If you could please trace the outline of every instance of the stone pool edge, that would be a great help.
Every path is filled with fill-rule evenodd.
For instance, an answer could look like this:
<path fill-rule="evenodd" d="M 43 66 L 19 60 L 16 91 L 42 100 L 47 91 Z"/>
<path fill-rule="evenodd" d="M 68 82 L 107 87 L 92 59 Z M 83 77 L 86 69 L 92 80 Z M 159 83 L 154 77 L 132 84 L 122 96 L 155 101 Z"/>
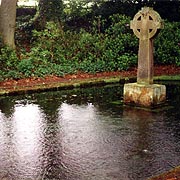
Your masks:
<path fill-rule="evenodd" d="M 61 90 L 78 88 L 82 88 L 94 86 L 112 84 L 119 83 L 123 84 L 127 82 L 132 82 L 136 81 L 136 77 L 117 77 L 118 76 L 114 77 L 97 78 L 81 79 L 77 79 L 69 80 L 65 82 L 55 82 L 49 83 L 37 84 L 33 86 L 14 86 L 9 88 L 4 88 L 0 87 L 0 96 L 7 95 L 16 95 L 29 93 L 40 92 L 57 90 Z"/>
<path fill-rule="evenodd" d="M 170 170 L 159 175 L 148 178 L 147 180 L 179 180 L 180 178 L 180 166 L 179 166 L 177 167 L 176 167 Z"/>
<path fill-rule="evenodd" d="M 41 92 L 55 90 L 73 89 L 76 88 L 82 88 L 94 86 L 101 85 L 113 84 L 118 83 L 122 84 L 127 83 L 134 82 L 136 81 L 136 77 L 121 77 L 113 76 L 111 77 L 105 77 L 95 78 L 81 79 L 77 79 L 69 80 L 65 82 L 56 82 L 40 84 L 37 84 L 33 86 L 14 86 L 9 88 L 4 88 L 0 87 L 0 96 L 9 95 L 13 95 L 24 94 L 28 93 Z M 174 75 L 172 76 L 165 75 L 161 76 L 155 76 L 154 79 L 156 81 L 180 81 L 180 75 Z"/>

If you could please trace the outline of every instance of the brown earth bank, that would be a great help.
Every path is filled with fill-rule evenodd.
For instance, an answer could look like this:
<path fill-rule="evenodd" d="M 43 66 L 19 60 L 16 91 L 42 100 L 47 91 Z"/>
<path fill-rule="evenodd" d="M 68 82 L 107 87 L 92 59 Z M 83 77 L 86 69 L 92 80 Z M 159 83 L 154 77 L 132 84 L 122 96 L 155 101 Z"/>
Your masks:
<path fill-rule="evenodd" d="M 0 82 L 0 89 L 13 89 L 15 85 L 17 88 L 18 86 L 23 87 L 24 86 L 32 87 L 38 85 L 43 85 L 55 83 L 64 83 L 69 82 L 72 80 L 82 80 L 94 78 L 98 78 L 119 77 L 135 77 L 137 73 L 137 68 L 133 68 L 127 71 L 106 72 L 103 72 L 94 74 L 84 73 L 78 72 L 77 74 L 67 75 L 66 75 L 62 77 L 52 76 L 54 75 L 43 77 L 45 78 L 38 78 L 32 77 L 34 78 L 29 78 L 17 80 L 8 80 Z M 154 69 L 154 74 L 155 76 L 166 75 L 176 75 L 180 74 L 180 67 L 178 67 L 171 65 L 167 65 L 165 66 L 155 66 Z"/>

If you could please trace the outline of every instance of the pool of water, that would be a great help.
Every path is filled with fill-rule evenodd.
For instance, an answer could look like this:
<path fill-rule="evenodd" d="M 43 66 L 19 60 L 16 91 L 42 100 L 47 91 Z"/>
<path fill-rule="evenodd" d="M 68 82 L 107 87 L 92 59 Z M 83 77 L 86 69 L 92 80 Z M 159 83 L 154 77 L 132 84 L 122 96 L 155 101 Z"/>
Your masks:
<path fill-rule="evenodd" d="M 49 92 L 17 96 L 5 97 L 0 97 L 0 179 L 27 180 L 143 180 L 151 176 L 161 173 L 174 167 L 180 165 L 180 86 L 175 84 L 167 85 L 167 102 L 166 107 L 157 111 L 148 111 L 141 109 L 126 107 L 119 103 L 122 99 L 123 87 L 119 85 L 100 87 L 94 87 L 86 89 L 79 89 L 68 91 Z"/>

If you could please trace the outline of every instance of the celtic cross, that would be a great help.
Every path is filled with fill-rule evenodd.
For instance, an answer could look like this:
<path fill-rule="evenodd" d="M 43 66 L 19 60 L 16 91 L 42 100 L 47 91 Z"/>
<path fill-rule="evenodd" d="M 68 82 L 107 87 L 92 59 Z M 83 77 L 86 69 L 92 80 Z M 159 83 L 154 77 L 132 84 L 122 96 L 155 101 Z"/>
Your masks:
<path fill-rule="evenodd" d="M 162 21 L 160 15 L 155 11 L 151 8 L 147 7 L 145 7 L 135 15 L 133 19 L 130 23 L 130 27 L 133 31 L 135 35 L 139 38 L 139 43 L 138 62 L 138 63 L 137 83 L 144 84 L 153 84 L 153 68 L 154 64 L 153 55 L 153 38 L 157 33 L 158 29 L 159 29 L 163 28 Z"/>

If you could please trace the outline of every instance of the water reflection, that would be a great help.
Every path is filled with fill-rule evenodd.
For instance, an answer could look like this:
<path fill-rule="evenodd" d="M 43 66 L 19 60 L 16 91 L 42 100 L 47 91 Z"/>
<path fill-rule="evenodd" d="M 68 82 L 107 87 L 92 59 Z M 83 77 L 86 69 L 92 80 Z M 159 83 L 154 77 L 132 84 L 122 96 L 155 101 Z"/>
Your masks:
<path fill-rule="evenodd" d="M 169 136 L 169 132 L 165 131 L 166 127 L 164 123 L 165 115 L 163 112 L 159 113 L 155 113 L 137 109 L 131 108 L 126 108 L 124 112 L 124 116 L 126 120 L 130 122 L 134 129 L 133 133 L 134 133 L 133 137 L 134 139 L 132 144 L 130 148 L 131 152 L 129 158 L 128 157 L 130 171 L 129 169 L 131 179 L 144 179 L 151 175 L 152 173 L 157 174 L 170 168 L 175 167 L 180 159 L 178 153 L 175 152 L 173 147 L 174 143 L 171 141 L 173 138 Z"/>
<path fill-rule="evenodd" d="M 177 98 L 169 102 L 174 108 L 158 112 L 150 112 L 142 110 L 115 105 L 111 102 L 121 98 L 122 94 L 122 88 L 116 85 L 115 87 L 93 88 L 81 90 L 44 93 L 13 97 L 8 97 L 0 98 L 0 178 L 19 180 L 23 179 L 50 180 L 78 180 L 120 180 L 142 180 L 152 175 L 157 174 L 178 165 L 180 161 L 180 147 L 178 131 L 180 127 L 178 119 L 180 114 L 174 105 L 179 103 Z"/>
<path fill-rule="evenodd" d="M 109 123 L 109 116 L 105 116 L 101 113 L 98 110 L 94 105 L 90 104 L 78 106 L 76 105 L 70 105 L 63 103 L 60 109 L 59 109 L 61 124 L 63 128 L 62 130 L 63 138 L 63 148 L 64 156 L 63 163 L 69 171 L 67 175 L 68 179 L 78 179 L 82 180 L 87 179 L 117 179 L 120 177 L 124 179 L 128 177 L 126 172 L 123 167 L 119 166 L 119 164 L 126 155 L 126 149 L 122 140 L 120 139 L 118 134 L 114 135 L 114 131 L 109 130 L 115 127 L 105 123 Z M 127 166 L 125 162 L 123 164 Z"/>
<path fill-rule="evenodd" d="M 0 102 L 0 113 L 3 113 L 4 116 L 9 117 L 13 114 L 14 110 L 15 103 L 12 99 L 7 97 L 5 98 L 1 97 Z"/>
<path fill-rule="evenodd" d="M 1 112 L 0 125 L 1 125 L 0 144 L 1 149 L 0 152 L 0 168 L 4 177 L 8 168 L 9 173 L 8 175 L 14 179 L 14 175 L 20 178 L 25 176 L 25 177 L 33 174 L 38 173 L 38 169 L 36 169 L 38 165 L 38 145 L 40 137 L 39 133 L 41 132 L 41 114 L 37 106 L 30 104 L 24 105 L 19 105 L 15 106 L 13 114 L 8 118 L 4 118 Z"/>

